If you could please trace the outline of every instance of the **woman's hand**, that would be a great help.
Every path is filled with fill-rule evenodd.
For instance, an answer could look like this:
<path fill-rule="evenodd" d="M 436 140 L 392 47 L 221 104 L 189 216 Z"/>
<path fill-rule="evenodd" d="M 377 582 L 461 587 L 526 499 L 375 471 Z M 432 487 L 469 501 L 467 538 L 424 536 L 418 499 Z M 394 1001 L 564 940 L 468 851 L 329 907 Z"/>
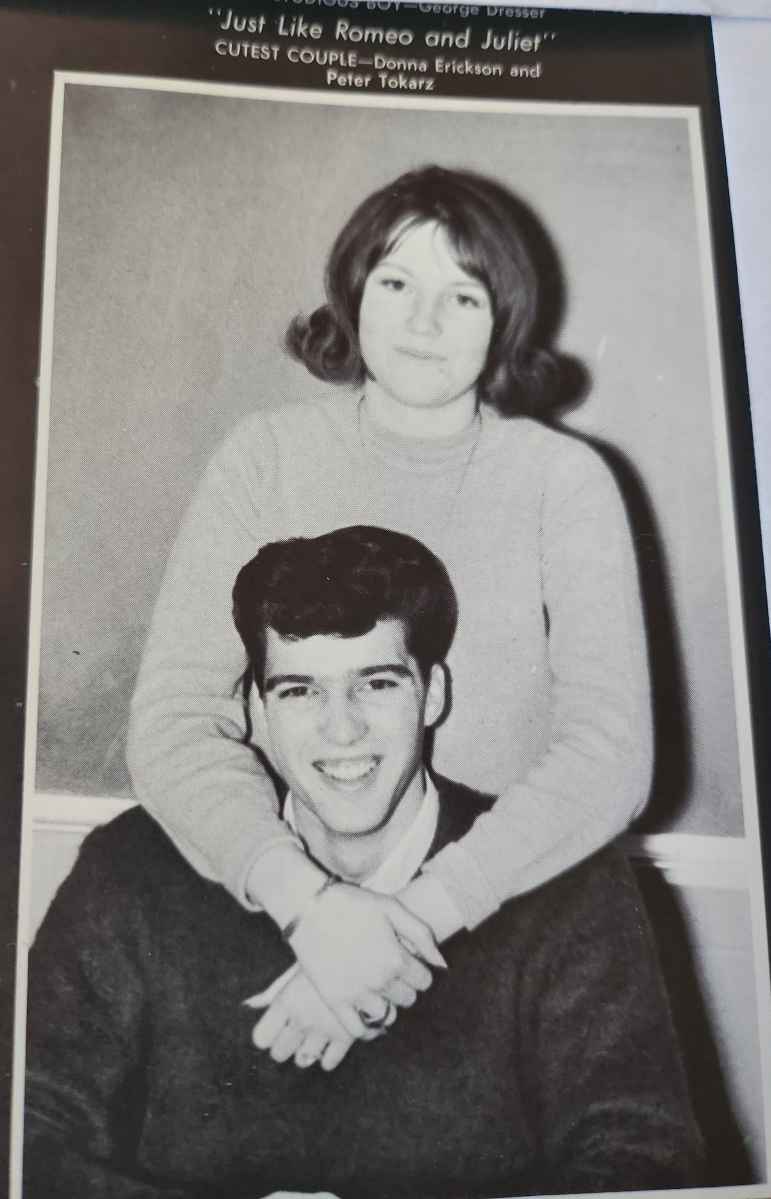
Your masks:
<path fill-rule="evenodd" d="M 341 883 L 329 888 L 306 910 L 290 940 L 290 944 L 304 972 L 350 1037 L 363 1038 L 369 1033 L 360 1013 L 380 1016 L 384 998 L 398 1007 L 413 1003 L 417 992 L 427 990 L 433 978 L 427 964 L 442 968 L 447 967 L 429 927 L 409 911 L 397 899 Z"/>
<path fill-rule="evenodd" d="M 294 1056 L 295 1065 L 305 1069 L 317 1062 L 327 1071 L 333 1070 L 345 1057 L 354 1040 L 336 1018 L 304 973 L 296 966 L 264 992 L 246 1001 L 249 1007 L 266 1009 L 253 1030 L 252 1039 L 258 1050 L 269 1051 L 274 1061 L 283 1062 Z"/>

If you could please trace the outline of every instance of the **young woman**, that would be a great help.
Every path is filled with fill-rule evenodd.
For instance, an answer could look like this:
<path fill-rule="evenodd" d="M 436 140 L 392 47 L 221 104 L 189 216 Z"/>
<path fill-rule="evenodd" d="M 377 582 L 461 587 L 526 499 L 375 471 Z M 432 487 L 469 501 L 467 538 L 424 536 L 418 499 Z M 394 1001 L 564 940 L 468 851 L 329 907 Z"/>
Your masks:
<path fill-rule="evenodd" d="M 344 1036 L 360 1036 L 393 1005 L 406 1006 L 431 980 L 425 963 L 440 964 L 436 945 L 463 926 L 473 929 L 504 902 L 577 863 L 623 830 L 647 799 L 651 764 L 651 730 L 646 653 L 635 563 L 625 514 L 609 471 L 587 446 L 532 419 L 549 356 L 533 344 L 539 287 L 517 200 L 496 181 L 467 172 L 431 167 L 408 173 L 366 199 L 342 229 L 328 258 L 325 305 L 290 326 L 286 346 L 313 374 L 339 385 L 325 401 L 256 414 L 238 427 L 211 462 L 174 547 L 154 616 L 133 706 L 129 756 L 136 792 L 198 869 L 225 884 L 244 906 L 264 908 L 289 939 L 300 966 L 295 1006 L 280 992 L 261 1044 L 281 1036 L 281 1056 L 333 1066 L 346 1050 Z M 245 664 L 230 617 L 230 592 L 238 570 L 263 542 L 357 523 L 379 525 L 411 533 L 433 549 L 449 569 L 461 603 L 459 625 L 451 660 L 452 708 L 436 735 L 433 762 L 443 773 L 500 797 L 463 840 L 444 849 L 396 899 L 349 887 L 332 887 L 279 817 L 275 789 L 259 755 L 259 722 L 247 738 L 248 716 L 235 686 Z M 337 1020 L 326 1023 L 309 1015 L 315 988 Z"/>

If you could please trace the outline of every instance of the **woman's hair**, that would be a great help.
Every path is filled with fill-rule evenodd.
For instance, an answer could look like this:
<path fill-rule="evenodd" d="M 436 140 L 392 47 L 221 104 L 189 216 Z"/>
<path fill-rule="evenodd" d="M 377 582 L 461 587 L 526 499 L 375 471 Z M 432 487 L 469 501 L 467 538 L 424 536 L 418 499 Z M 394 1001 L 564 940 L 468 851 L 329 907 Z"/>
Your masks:
<path fill-rule="evenodd" d="M 487 360 L 478 384 L 478 396 L 506 414 L 532 411 L 546 387 L 554 363 L 549 352 L 531 344 L 538 312 L 539 294 L 538 278 L 528 239 L 535 222 L 525 205 L 497 181 L 475 173 L 432 166 L 406 173 L 362 202 L 339 233 L 331 250 L 325 273 L 326 302 L 307 317 L 295 316 L 286 334 L 286 348 L 316 376 L 330 382 L 362 384 L 367 375 L 358 340 L 358 316 L 366 278 L 379 261 L 388 254 L 410 228 L 434 221 L 445 230 L 460 267 L 485 285 L 491 298 L 494 319 Z"/>
<path fill-rule="evenodd" d="M 406 647 L 426 679 L 432 666 L 445 660 L 455 633 L 458 611 L 455 591 L 443 564 L 422 542 L 405 534 L 372 526 L 350 526 L 313 538 L 296 538 L 266 544 L 239 572 L 233 591 L 233 619 L 246 650 L 258 690 L 263 691 L 267 632 L 269 627 L 285 638 L 299 639 L 321 634 L 355 638 L 370 632 L 379 620 L 394 619 L 402 622 Z"/>

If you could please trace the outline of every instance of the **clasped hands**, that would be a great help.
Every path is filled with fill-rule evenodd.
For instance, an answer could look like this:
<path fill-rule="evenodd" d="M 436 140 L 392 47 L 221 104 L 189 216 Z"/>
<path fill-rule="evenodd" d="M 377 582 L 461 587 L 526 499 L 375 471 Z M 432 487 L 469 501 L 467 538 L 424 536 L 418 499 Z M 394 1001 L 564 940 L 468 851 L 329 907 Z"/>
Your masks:
<path fill-rule="evenodd" d="M 419 991 L 425 991 L 433 981 L 429 965 L 443 969 L 447 966 L 436 945 L 431 929 L 394 897 L 381 895 L 363 888 L 341 884 L 328 889 L 304 915 L 289 940 L 298 962 L 267 990 L 245 1001 L 247 1006 L 264 1011 L 252 1034 L 256 1048 L 268 1051 L 277 1063 L 292 1059 L 303 1069 L 317 1062 L 328 1072 L 339 1065 L 356 1039 L 371 1040 L 383 1033 L 396 1018 L 397 1009 L 413 1005 Z"/>

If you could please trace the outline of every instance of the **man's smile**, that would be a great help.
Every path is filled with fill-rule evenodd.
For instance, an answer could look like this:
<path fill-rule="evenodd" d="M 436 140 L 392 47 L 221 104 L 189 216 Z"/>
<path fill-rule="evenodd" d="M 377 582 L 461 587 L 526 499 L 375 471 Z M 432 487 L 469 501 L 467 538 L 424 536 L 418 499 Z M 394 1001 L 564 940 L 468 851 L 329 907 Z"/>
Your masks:
<path fill-rule="evenodd" d="M 314 768 L 326 778 L 337 784 L 348 787 L 354 787 L 362 784 L 372 776 L 382 760 L 378 755 L 367 754 L 348 757 L 341 757 L 317 759 L 313 763 Z"/>

